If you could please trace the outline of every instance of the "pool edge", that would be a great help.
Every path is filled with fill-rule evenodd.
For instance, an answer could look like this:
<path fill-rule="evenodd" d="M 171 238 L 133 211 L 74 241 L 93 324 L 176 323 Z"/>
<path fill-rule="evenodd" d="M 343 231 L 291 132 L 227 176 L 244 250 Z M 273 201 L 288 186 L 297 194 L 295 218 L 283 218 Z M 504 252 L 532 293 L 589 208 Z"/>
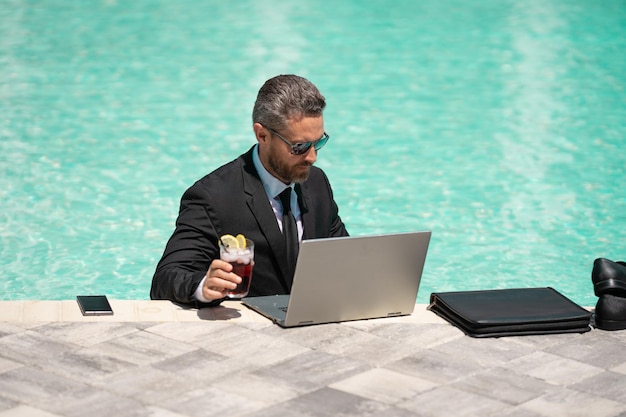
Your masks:
<path fill-rule="evenodd" d="M 271 323 L 266 318 L 252 311 L 237 301 L 224 301 L 220 307 L 198 309 L 187 309 L 164 300 L 109 300 L 114 312 L 113 316 L 83 316 L 75 300 L 21 300 L 17 301 L 0 301 L 0 322 L 35 323 L 62 322 L 188 322 L 219 321 L 250 322 Z M 416 304 L 413 314 L 406 316 L 393 318 L 394 321 L 417 323 L 442 323 L 443 320 L 426 309 L 427 304 Z M 383 318 L 378 320 L 384 321 L 388 319 Z"/>

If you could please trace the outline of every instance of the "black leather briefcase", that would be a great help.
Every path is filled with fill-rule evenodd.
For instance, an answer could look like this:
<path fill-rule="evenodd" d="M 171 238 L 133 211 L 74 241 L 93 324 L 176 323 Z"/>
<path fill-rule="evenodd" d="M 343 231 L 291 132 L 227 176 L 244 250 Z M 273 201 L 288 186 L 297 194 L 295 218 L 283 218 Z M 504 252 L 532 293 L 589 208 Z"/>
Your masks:
<path fill-rule="evenodd" d="M 429 309 L 448 321 L 470 336 L 478 338 L 563 333 L 582 333 L 590 330 L 591 313 L 550 287 L 543 288 L 529 288 L 431 293 Z"/>

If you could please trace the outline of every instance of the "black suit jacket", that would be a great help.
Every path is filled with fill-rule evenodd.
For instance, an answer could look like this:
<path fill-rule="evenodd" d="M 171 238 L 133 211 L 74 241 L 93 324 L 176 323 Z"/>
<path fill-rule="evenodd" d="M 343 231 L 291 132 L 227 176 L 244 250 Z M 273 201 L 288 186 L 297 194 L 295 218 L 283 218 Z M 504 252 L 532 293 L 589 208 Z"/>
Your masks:
<path fill-rule="evenodd" d="M 166 299 L 183 304 L 204 305 L 195 300 L 193 294 L 206 273 L 212 260 L 219 257 L 218 237 L 224 234 L 243 234 L 255 243 L 255 264 L 249 296 L 289 294 L 291 280 L 285 263 L 286 249 L 280 229 L 264 188 L 252 161 L 253 146 L 249 151 L 201 179 L 188 189 L 182 197 L 175 230 L 168 242 L 154 275 L 150 294 L 152 299 Z M 304 231 L 303 239 L 322 238 L 348 235 L 344 225 L 339 216 L 338 211 L 328 179 L 321 169 L 313 166 L 308 180 L 296 185 L 302 216 Z"/>

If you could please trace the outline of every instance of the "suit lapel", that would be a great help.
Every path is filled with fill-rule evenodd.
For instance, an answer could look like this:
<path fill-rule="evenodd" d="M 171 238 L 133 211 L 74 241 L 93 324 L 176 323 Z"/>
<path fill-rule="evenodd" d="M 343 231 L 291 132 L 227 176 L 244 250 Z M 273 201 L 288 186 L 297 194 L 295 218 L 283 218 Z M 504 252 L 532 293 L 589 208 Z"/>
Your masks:
<path fill-rule="evenodd" d="M 297 194 L 298 198 L 298 202 L 300 209 L 302 218 L 303 230 L 303 240 L 308 238 L 312 235 L 311 232 L 315 230 L 315 224 L 314 217 L 309 215 L 309 208 L 311 204 L 310 198 L 310 194 L 308 191 L 308 186 L 306 182 L 295 185 L 295 190 Z"/>
<path fill-rule="evenodd" d="M 292 279 L 287 280 L 288 268 L 285 261 L 286 257 L 286 248 L 282 233 L 279 228 L 275 214 L 268 200 L 266 192 L 253 164 L 252 159 L 251 152 L 247 152 L 244 157 L 243 175 L 244 191 L 247 196 L 247 204 L 253 215 L 256 219 L 262 233 L 265 237 L 270 247 L 270 251 L 280 269 L 280 273 L 279 280 L 287 292 L 290 292 L 291 286 L 288 282 Z"/>

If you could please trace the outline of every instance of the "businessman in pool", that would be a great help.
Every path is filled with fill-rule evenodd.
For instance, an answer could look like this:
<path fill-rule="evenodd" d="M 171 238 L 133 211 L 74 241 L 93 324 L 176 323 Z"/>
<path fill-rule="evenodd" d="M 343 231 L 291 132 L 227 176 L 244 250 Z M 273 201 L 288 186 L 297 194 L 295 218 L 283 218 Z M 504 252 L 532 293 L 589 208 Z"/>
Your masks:
<path fill-rule="evenodd" d="M 339 215 L 328 178 L 322 170 L 314 166 L 318 151 L 325 145 L 329 138 L 324 129 L 323 111 L 326 105 L 324 97 L 309 80 L 295 75 L 279 75 L 266 81 L 259 91 L 252 113 L 253 129 L 257 143 L 245 153 L 199 180 L 183 194 L 175 229 L 166 246 L 153 278 L 150 295 L 152 299 L 167 299 L 179 304 L 201 307 L 217 305 L 241 282 L 241 278 L 233 273 L 229 263 L 220 260 L 218 238 L 225 234 L 243 234 L 255 243 L 255 262 L 249 296 L 257 296 L 290 293 L 295 265 L 288 260 L 290 251 L 283 236 L 283 205 L 279 196 L 285 191 L 296 223 L 298 240 L 344 236 L 349 235 Z"/>

